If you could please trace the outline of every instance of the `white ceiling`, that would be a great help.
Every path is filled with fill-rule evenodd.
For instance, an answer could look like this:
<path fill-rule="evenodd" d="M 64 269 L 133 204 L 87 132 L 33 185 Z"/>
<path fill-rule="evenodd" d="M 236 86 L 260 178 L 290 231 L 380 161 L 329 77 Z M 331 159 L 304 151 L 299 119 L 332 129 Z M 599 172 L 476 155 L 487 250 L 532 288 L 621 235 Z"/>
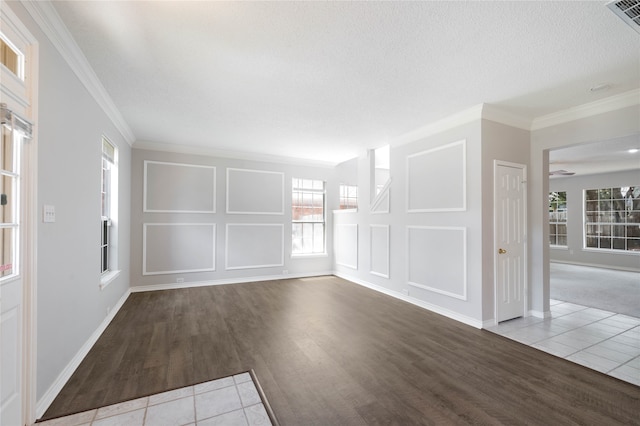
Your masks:
<path fill-rule="evenodd" d="M 602 1 L 512 2 L 319 2 L 57 1 L 53 4 L 138 141 L 304 159 L 333 164 L 363 154 L 364 150 L 400 140 L 403 134 L 484 102 L 528 120 L 640 87 L 640 36 L 611 12 Z M 588 89 L 598 84 L 609 84 L 609 90 L 592 92 Z"/>
<path fill-rule="evenodd" d="M 629 149 L 640 149 L 640 135 L 632 135 L 630 136 L 553 150 L 549 154 L 549 168 L 550 172 L 562 170 L 579 175 L 583 175 L 604 173 L 627 170 L 636 170 L 638 182 L 640 182 L 640 151 L 631 153 Z M 564 176 L 550 176 L 554 178 L 560 178 Z"/>

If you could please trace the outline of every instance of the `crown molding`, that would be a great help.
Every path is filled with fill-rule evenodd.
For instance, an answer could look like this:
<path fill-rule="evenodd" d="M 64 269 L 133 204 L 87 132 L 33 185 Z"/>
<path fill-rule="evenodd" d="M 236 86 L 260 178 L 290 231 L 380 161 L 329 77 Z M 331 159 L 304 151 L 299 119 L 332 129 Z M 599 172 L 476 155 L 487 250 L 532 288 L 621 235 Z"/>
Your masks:
<path fill-rule="evenodd" d="M 77 44 L 62 21 L 54 7 L 50 1 L 41 1 L 23 0 L 21 3 L 47 37 L 72 69 L 76 75 L 113 123 L 128 144 L 132 145 L 136 138 L 133 132 L 124 119 Z"/>
<path fill-rule="evenodd" d="M 581 119 L 613 111 L 632 106 L 640 105 L 640 89 L 635 89 L 630 91 L 567 109 L 536 118 L 534 119 L 530 128 L 532 131 Z"/>
<path fill-rule="evenodd" d="M 132 146 L 133 149 L 167 152 L 182 154 L 204 156 L 237 160 L 242 160 L 283 164 L 291 165 L 330 168 L 334 167 L 339 163 L 328 162 L 299 158 L 254 153 L 239 151 L 223 150 L 209 147 L 145 141 L 138 140 Z"/>
<path fill-rule="evenodd" d="M 494 106 L 490 104 L 483 104 L 482 113 L 482 118 L 509 126 L 529 131 L 531 128 L 531 119 L 527 119 Z"/>

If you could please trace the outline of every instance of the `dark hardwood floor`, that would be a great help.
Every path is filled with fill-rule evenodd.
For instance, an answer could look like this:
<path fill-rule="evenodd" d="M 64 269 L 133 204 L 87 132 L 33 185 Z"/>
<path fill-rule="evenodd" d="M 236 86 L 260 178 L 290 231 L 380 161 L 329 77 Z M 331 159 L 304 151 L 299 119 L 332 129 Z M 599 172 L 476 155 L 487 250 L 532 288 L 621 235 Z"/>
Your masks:
<path fill-rule="evenodd" d="M 640 388 L 494 334 L 465 325 L 333 276 L 131 294 L 127 301 L 43 417 L 56 417 L 225 376 L 253 368 L 281 425 L 377 425 L 486 424 L 595 425 L 640 424 Z"/>

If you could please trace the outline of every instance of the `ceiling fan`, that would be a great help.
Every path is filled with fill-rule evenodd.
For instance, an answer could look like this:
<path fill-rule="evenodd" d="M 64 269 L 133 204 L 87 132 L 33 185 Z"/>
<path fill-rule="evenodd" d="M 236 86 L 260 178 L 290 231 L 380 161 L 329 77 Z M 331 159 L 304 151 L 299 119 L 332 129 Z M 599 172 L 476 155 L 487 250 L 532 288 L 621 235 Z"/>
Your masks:
<path fill-rule="evenodd" d="M 559 169 L 559 170 L 550 171 L 549 174 L 551 176 L 571 176 L 575 174 L 575 172 L 570 172 L 563 169 Z"/>

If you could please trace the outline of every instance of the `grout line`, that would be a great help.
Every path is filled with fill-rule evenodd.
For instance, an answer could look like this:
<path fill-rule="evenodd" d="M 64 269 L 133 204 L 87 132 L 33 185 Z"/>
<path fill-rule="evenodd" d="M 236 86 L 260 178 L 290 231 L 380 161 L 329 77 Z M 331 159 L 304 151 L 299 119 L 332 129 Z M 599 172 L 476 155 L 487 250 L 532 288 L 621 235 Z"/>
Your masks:
<path fill-rule="evenodd" d="M 537 344 L 565 334 L 570 332 L 577 331 L 587 326 L 599 323 L 599 322 L 622 314 L 612 313 L 611 315 L 597 319 L 585 324 L 571 328 L 552 336 L 546 337 L 546 338 L 528 343 L 524 343 L 504 333 L 508 333 L 522 331 L 529 328 L 532 330 L 540 324 L 546 322 L 544 321 L 538 322 L 511 329 L 503 333 L 499 332 L 500 326 L 495 327 L 494 333 L 526 345 L 532 347 Z M 636 329 L 640 330 L 640 325 L 630 326 L 630 328 L 622 330 L 586 347 L 581 349 L 571 348 L 577 350 L 565 356 L 560 356 L 536 347 L 536 349 L 557 357 L 591 369 L 595 371 L 601 371 L 589 365 L 587 365 L 568 359 L 568 358 L 581 352 L 584 352 L 589 355 L 598 357 L 608 361 L 617 362 L 617 361 L 595 354 L 589 352 L 585 352 L 588 349 L 598 345 L 630 331 Z M 548 320 L 551 324 L 554 319 L 558 319 L 568 315 L 590 309 L 589 307 L 583 306 L 584 308 L 554 317 L 553 316 Z M 618 363 L 618 365 L 604 373 L 613 377 L 609 373 L 629 363 L 639 357 L 637 356 L 623 363 Z M 586 335 L 591 333 L 583 331 Z M 605 312 L 610 312 L 599 309 L 598 310 Z M 572 347 L 570 345 L 564 344 L 568 347 Z M 561 302 L 565 304 L 570 302 Z M 594 310 L 598 308 L 590 308 Z M 582 340 L 578 338 L 574 340 Z M 558 306 L 559 304 L 552 306 Z M 616 344 L 622 344 L 621 342 Z M 616 350 L 612 349 L 610 350 L 614 351 Z M 626 380 L 628 383 L 632 383 Z"/>

